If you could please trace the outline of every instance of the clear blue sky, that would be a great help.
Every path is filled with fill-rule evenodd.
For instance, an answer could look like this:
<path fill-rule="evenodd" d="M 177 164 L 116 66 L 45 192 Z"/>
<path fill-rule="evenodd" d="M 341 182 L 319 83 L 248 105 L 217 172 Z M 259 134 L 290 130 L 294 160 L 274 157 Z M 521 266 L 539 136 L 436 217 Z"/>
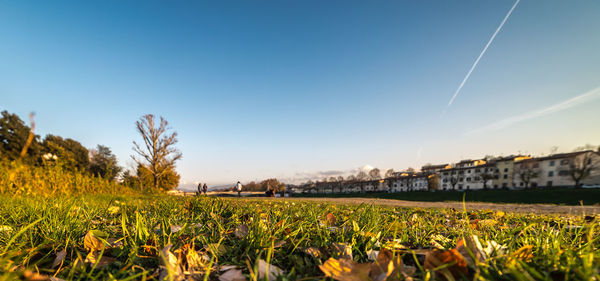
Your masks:
<path fill-rule="evenodd" d="M 541 1 L 522 0 L 490 46 L 451 107 L 442 115 L 448 101 L 514 1 L 474 1 L 41 1 L 0 1 L 0 108 L 25 116 L 34 110 L 40 135 L 51 133 L 78 140 L 88 148 L 100 144 L 111 147 L 124 167 L 128 164 L 133 140 L 138 140 L 133 123 L 144 113 L 162 114 L 179 134 L 179 147 L 184 157 L 177 166 L 185 184 L 202 181 L 213 185 L 273 177 L 298 181 L 324 171 L 349 171 L 367 164 L 381 169 L 415 167 L 428 163 L 450 162 L 466 158 L 526 152 L 536 154 L 547 153 L 552 145 L 566 151 L 587 143 L 600 144 L 600 101 L 598 93 L 584 94 L 600 87 L 600 1 Z M 571 103 L 567 100 L 585 95 Z"/>

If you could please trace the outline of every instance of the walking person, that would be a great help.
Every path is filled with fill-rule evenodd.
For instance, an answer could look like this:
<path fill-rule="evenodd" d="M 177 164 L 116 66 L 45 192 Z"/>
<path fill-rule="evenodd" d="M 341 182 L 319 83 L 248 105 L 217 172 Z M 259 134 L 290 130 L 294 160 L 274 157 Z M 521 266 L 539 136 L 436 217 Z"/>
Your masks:
<path fill-rule="evenodd" d="M 241 181 L 238 181 L 235 187 L 238 194 L 238 197 L 241 197 L 242 185 L 240 182 Z"/>
<path fill-rule="evenodd" d="M 205 196 L 207 192 L 207 186 L 205 182 L 202 188 L 202 190 L 204 194 Z"/>
<path fill-rule="evenodd" d="M 202 187 L 202 183 L 199 183 L 197 187 L 197 189 L 196 196 L 200 196 L 201 195 Z"/>

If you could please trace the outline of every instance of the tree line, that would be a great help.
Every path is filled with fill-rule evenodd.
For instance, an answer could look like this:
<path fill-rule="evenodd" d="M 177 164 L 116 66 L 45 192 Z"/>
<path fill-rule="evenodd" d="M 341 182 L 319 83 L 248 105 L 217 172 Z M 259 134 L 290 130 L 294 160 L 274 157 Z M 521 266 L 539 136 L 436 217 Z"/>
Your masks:
<path fill-rule="evenodd" d="M 92 148 L 87 148 L 78 141 L 73 139 L 51 134 L 42 137 L 35 134 L 35 123 L 31 114 L 29 127 L 18 115 L 6 111 L 1 111 L 0 122 L 0 162 L 18 162 L 25 165 L 45 167 L 53 167 L 83 174 L 88 176 L 101 178 L 140 190 L 154 189 L 159 190 L 168 190 L 178 187 L 180 177 L 175 168 L 175 161 L 181 159 L 182 155 L 174 146 L 177 142 L 177 133 L 171 131 L 167 121 L 161 116 L 158 121 L 155 116 L 150 114 L 142 116 L 136 123 L 136 129 L 143 141 L 142 143 L 133 142 L 133 149 L 135 154 L 131 156 L 136 165 L 132 170 L 125 169 L 119 165 L 117 158 L 109 147 L 100 144 Z"/>

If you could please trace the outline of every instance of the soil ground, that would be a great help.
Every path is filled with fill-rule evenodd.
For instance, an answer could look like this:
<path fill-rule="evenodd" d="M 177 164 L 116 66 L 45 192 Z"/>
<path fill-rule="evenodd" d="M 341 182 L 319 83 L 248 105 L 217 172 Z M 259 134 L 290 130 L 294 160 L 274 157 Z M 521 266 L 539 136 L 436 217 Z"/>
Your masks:
<path fill-rule="evenodd" d="M 547 204 L 522 204 L 466 202 L 465 206 L 467 210 L 490 210 L 517 213 L 555 214 L 562 215 L 593 215 L 600 214 L 600 206 L 570 206 Z M 324 202 L 336 204 L 374 204 L 398 207 L 421 208 L 453 208 L 457 210 L 463 210 L 463 202 L 423 202 L 387 199 L 365 198 L 275 198 L 276 200 L 280 200 L 320 202 Z M 267 200 L 273 200 L 274 198 L 261 198 Z"/>

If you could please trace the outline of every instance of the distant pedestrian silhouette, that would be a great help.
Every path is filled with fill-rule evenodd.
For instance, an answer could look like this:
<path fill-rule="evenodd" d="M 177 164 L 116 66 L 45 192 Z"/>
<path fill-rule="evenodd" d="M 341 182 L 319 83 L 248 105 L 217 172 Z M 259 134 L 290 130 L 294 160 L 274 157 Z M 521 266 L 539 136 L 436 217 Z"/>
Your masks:
<path fill-rule="evenodd" d="M 207 192 L 207 186 L 205 182 L 202 188 L 202 190 L 204 194 L 205 196 Z"/>
<path fill-rule="evenodd" d="M 235 187 L 236 190 L 238 194 L 238 197 L 241 197 L 242 185 L 240 182 L 241 181 L 238 181 Z"/>

